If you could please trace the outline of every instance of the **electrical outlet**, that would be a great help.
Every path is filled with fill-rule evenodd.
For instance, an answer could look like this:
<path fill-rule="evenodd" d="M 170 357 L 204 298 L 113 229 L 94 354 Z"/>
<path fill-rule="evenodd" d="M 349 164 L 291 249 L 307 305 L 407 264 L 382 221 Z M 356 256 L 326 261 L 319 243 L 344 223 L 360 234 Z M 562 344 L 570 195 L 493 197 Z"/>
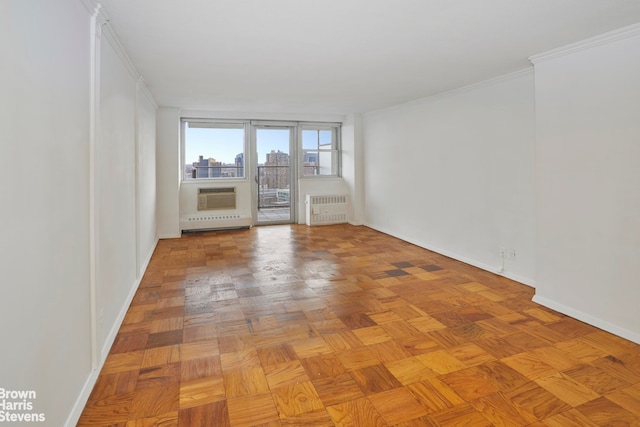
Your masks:
<path fill-rule="evenodd" d="M 516 253 L 515 249 L 509 249 L 507 253 L 507 258 L 510 260 L 515 260 L 516 258 Z"/>

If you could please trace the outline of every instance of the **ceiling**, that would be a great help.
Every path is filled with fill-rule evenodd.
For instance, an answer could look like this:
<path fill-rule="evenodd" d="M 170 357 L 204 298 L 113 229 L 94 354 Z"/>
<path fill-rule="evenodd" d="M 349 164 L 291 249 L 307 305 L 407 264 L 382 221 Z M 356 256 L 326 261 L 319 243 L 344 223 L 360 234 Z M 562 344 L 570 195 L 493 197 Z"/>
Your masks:
<path fill-rule="evenodd" d="M 436 94 L 530 67 L 529 56 L 629 25 L 640 22 L 640 0 L 201 0 L 100 0 L 113 29 L 159 105 L 188 109 L 235 112 L 343 114 L 365 112 Z"/>

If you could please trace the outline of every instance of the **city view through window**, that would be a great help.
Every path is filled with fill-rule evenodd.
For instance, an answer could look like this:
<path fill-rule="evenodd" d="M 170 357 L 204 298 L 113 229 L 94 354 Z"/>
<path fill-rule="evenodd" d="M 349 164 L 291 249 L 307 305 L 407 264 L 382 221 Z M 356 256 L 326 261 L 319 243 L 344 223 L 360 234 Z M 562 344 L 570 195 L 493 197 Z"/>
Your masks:
<path fill-rule="evenodd" d="M 221 125 L 208 123 L 188 122 L 185 128 L 185 158 L 184 179 L 211 178 L 241 178 L 245 176 L 244 163 L 244 150 L 245 138 L 243 125 Z"/>
<path fill-rule="evenodd" d="M 221 125 L 208 123 L 190 122 L 185 128 L 185 154 L 184 179 L 221 178 L 245 178 L 244 129 L 238 124 L 236 128 L 216 127 Z M 257 135 L 261 142 L 257 148 L 258 166 L 276 166 L 289 165 L 289 142 L 288 137 L 289 131 L 284 129 L 258 129 Z M 312 131 L 304 130 L 303 134 L 302 175 L 309 176 L 324 174 L 320 167 L 320 160 L 323 154 L 317 149 L 328 145 L 331 146 L 329 131 Z M 333 161 L 329 160 L 329 171 L 331 175 L 332 169 L 330 165 Z M 321 144 L 314 142 L 317 137 Z M 268 180 L 272 185 L 275 180 Z M 290 184 L 287 178 L 286 187 Z M 284 183 L 284 178 L 278 181 Z"/>
<path fill-rule="evenodd" d="M 258 210 L 270 209 L 273 215 L 277 209 L 290 215 L 291 193 L 291 164 L 290 142 L 294 127 L 255 127 L 255 146 L 257 163 L 253 163 L 255 170 L 251 174 L 247 169 L 250 165 L 245 150 L 245 123 L 229 123 L 185 121 L 184 132 L 184 145 L 185 161 L 183 175 L 184 180 L 244 178 L 256 175 Z M 303 176 L 329 175 L 337 175 L 338 161 L 337 137 L 338 127 L 326 127 L 321 129 L 303 128 L 300 132 L 299 160 L 296 167 Z"/>

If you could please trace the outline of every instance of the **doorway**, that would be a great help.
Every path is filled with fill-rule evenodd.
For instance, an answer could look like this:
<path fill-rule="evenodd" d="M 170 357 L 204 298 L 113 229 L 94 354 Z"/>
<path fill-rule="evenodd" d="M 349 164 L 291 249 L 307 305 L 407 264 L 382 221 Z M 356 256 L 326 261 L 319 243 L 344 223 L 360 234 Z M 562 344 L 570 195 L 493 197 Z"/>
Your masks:
<path fill-rule="evenodd" d="M 295 165 L 295 126 L 287 124 L 252 124 L 252 153 L 255 153 L 252 167 L 254 176 L 253 194 L 254 202 L 254 225 L 291 223 L 295 222 L 295 196 L 296 192 Z"/>

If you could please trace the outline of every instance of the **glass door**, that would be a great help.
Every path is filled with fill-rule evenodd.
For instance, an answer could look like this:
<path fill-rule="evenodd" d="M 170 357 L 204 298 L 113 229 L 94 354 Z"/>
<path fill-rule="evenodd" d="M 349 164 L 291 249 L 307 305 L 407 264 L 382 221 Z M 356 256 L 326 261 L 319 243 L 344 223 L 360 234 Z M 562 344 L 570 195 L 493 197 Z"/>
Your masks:
<path fill-rule="evenodd" d="M 295 177 L 294 170 L 295 161 L 293 141 L 296 127 L 287 125 L 277 125 L 253 124 L 252 129 L 252 152 L 255 153 L 253 157 L 254 191 L 254 223 L 258 225 L 282 223 L 291 223 L 295 221 Z"/>

